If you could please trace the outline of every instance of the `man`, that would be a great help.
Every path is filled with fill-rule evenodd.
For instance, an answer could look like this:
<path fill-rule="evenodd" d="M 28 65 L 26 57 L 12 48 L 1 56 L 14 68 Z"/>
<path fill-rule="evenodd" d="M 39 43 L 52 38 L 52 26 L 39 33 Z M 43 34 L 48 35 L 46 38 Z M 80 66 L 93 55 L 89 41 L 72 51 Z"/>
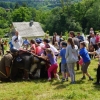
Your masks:
<path fill-rule="evenodd" d="M 82 37 L 78 31 L 77 36 L 78 40 L 79 38 L 79 42 L 80 42 L 84 41 L 83 35 Z"/>
<path fill-rule="evenodd" d="M 21 47 L 23 43 L 23 40 L 21 36 L 19 36 L 19 34 L 16 30 L 15 34 L 16 35 L 12 37 L 13 50 L 14 49 L 15 49 L 19 50 Z"/>
<path fill-rule="evenodd" d="M 10 73 L 10 67 L 13 57 L 10 53 L 11 52 L 7 52 L 7 54 L 6 54 L 1 58 L 0 63 L 0 72 L 1 70 L 0 76 L 5 77 L 5 78 L 9 77 Z M 5 73 L 6 73 L 6 74 L 5 75 Z M 2 75 L 1 76 L 1 74 L 2 74 Z"/>

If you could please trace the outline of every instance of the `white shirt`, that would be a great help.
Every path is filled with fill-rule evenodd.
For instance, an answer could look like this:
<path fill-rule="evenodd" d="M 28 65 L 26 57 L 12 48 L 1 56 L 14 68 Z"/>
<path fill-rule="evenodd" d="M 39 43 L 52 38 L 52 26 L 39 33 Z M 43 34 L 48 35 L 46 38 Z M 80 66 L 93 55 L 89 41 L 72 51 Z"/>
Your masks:
<path fill-rule="evenodd" d="M 13 36 L 12 39 L 13 48 L 19 50 L 21 47 L 23 43 L 23 40 L 21 36 L 18 36 L 18 41 L 17 39 L 15 43 L 15 38 L 16 40 L 17 36 Z"/>
<path fill-rule="evenodd" d="M 56 36 L 56 41 L 59 42 L 60 38 L 59 36 Z"/>
<path fill-rule="evenodd" d="M 45 46 L 45 44 L 43 43 L 41 43 L 39 44 L 41 48 L 44 48 Z"/>
<path fill-rule="evenodd" d="M 100 47 L 97 51 L 96 49 L 96 52 L 99 57 L 98 60 L 100 65 Z"/>
<path fill-rule="evenodd" d="M 99 56 L 100 54 L 100 47 L 97 51 L 96 49 L 96 52 Z"/>
<path fill-rule="evenodd" d="M 94 45 L 95 43 L 96 45 L 96 37 L 92 37 L 90 40 L 90 43 Z"/>
<path fill-rule="evenodd" d="M 49 43 L 49 45 L 54 54 L 60 53 L 59 52 L 53 45 Z"/>

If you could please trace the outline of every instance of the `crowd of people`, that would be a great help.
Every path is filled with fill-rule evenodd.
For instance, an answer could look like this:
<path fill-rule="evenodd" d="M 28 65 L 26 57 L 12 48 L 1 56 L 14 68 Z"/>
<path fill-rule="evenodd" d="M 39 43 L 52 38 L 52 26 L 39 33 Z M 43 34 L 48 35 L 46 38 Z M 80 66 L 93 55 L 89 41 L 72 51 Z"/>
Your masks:
<path fill-rule="evenodd" d="M 14 35 L 9 43 L 10 47 L 10 51 L 15 50 L 21 50 L 19 49 L 27 50 L 41 58 L 42 58 L 49 61 L 50 62 L 48 70 L 48 81 L 52 80 L 51 73 L 53 73 L 55 77 L 59 80 L 60 80 L 58 73 L 57 74 L 58 64 L 57 59 L 60 58 L 61 58 L 60 67 L 62 75 L 62 80 L 60 81 L 64 82 L 66 80 L 67 82 L 70 76 L 71 80 L 71 84 L 75 84 L 75 69 L 74 71 L 75 63 L 78 71 L 81 68 L 78 66 L 81 66 L 82 74 L 83 74 L 81 80 L 85 79 L 87 74 L 88 77 L 90 81 L 91 79 L 93 82 L 93 80 L 92 76 L 88 73 L 88 68 L 91 62 L 91 55 L 96 56 L 96 57 L 100 58 L 100 38 L 99 33 L 95 34 L 93 28 L 90 28 L 90 30 L 88 40 L 88 45 L 85 38 L 85 37 L 78 32 L 76 36 L 74 32 L 75 31 L 70 31 L 69 34 L 68 40 L 64 40 L 62 36 L 62 32 L 60 36 L 55 32 L 53 36 L 52 40 L 46 38 L 44 39 L 39 38 L 35 39 L 31 39 L 30 42 L 26 37 L 24 41 L 17 31 L 16 30 L 15 37 Z M 10 63 L 8 66 L 7 64 L 9 63 L 5 64 L 6 69 L 8 77 L 9 75 L 9 71 L 8 67 L 10 67 Z M 99 84 L 100 75 L 97 72 L 97 76 L 97 80 L 96 84 Z M 100 66 L 100 59 L 99 59 L 98 70 L 96 71 L 99 72 Z M 2 50 L 1 47 L 0 50 Z M 12 59 L 11 56 L 10 58 Z"/>

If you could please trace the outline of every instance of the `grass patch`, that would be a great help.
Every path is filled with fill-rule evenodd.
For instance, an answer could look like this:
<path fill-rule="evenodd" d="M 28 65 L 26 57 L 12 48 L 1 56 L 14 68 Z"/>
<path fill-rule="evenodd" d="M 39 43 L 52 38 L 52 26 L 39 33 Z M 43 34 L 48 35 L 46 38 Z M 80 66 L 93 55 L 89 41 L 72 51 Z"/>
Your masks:
<path fill-rule="evenodd" d="M 95 80 L 96 74 L 97 63 L 97 59 L 93 59 L 95 60 L 92 60 L 91 65 L 89 67 L 89 72 L 92 77 L 93 75 L 94 81 L 90 81 L 89 82 L 87 77 L 86 80 L 82 81 L 80 81 L 80 79 L 82 76 L 81 70 L 77 71 L 75 71 L 76 73 L 76 84 L 72 85 L 70 85 L 70 78 L 68 82 L 63 82 L 63 83 L 59 81 L 55 80 L 49 82 L 45 79 L 33 80 L 30 82 L 26 82 L 24 81 L 20 82 L 4 83 L 0 83 L 0 100 L 100 100 L 100 86 L 96 86 L 92 83 L 96 81 L 96 78 Z"/>

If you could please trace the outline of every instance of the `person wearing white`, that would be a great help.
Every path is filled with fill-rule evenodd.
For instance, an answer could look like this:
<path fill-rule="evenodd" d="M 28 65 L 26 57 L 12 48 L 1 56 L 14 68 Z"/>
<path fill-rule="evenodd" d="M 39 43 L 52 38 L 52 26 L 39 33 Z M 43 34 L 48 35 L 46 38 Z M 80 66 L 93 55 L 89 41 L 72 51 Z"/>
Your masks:
<path fill-rule="evenodd" d="M 59 52 L 53 45 L 49 43 L 49 45 L 51 49 L 55 55 L 59 53 Z"/>
<path fill-rule="evenodd" d="M 23 43 L 23 40 L 21 36 L 19 36 L 19 34 L 16 30 L 15 36 L 12 37 L 13 50 L 14 49 L 15 49 L 19 50 L 21 47 Z"/>

